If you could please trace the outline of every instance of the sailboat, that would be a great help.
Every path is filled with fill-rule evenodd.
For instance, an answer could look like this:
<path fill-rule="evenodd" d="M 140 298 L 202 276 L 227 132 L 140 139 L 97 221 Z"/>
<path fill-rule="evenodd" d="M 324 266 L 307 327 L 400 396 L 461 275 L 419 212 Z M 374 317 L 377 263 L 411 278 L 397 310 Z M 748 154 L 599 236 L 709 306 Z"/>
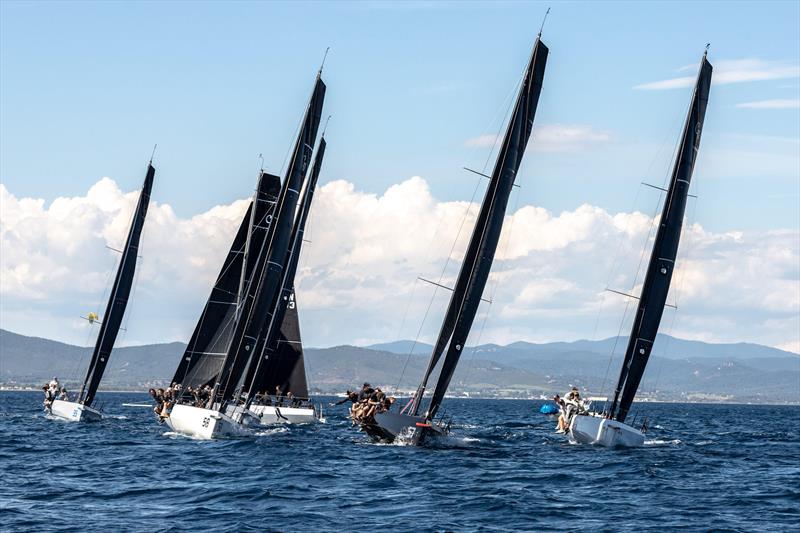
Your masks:
<path fill-rule="evenodd" d="M 102 419 L 102 412 L 93 406 L 96 394 L 118 335 L 133 284 L 140 239 L 148 208 L 155 172 L 151 159 L 148 165 L 147 171 L 130 227 L 125 245 L 122 251 L 116 275 L 93 351 L 88 370 L 77 398 L 73 401 L 57 399 L 52 402 L 49 412 L 54 416 L 71 421 L 98 421 Z M 92 323 L 96 322 L 96 315 L 91 312 L 88 319 Z"/>
<path fill-rule="evenodd" d="M 707 61 L 707 49 L 702 58 L 688 114 L 685 123 L 658 228 L 640 296 L 637 310 L 628 342 L 613 400 L 606 412 L 577 415 L 570 421 L 569 433 L 570 439 L 575 442 L 611 446 L 642 446 L 645 440 L 644 429 L 637 429 L 624 423 L 629 412 L 654 344 L 666 302 L 675 265 L 690 184 L 699 148 L 711 83 L 712 65 Z"/>
<path fill-rule="evenodd" d="M 251 278 L 254 264 L 271 222 L 280 191 L 280 178 L 262 170 L 252 199 L 243 217 L 238 230 L 192 335 L 172 379 L 172 385 L 181 384 L 182 395 L 188 396 L 190 391 L 213 385 L 216 377 L 221 370 L 233 333 L 233 328 L 240 303 L 242 291 Z M 255 248 L 256 254 L 250 253 Z"/>
<path fill-rule="evenodd" d="M 549 50 L 541 40 L 541 30 L 536 39 L 496 161 L 489 182 L 450 301 L 424 376 L 411 401 L 398 414 L 388 411 L 376 412 L 370 420 L 361 422 L 361 429 L 375 440 L 390 442 L 401 436 L 414 445 L 423 444 L 428 437 L 446 434 L 449 426 L 435 419 L 438 412 L 465 345 L 486 285 L 500 236 L 507 205 L 532 129 L 542 85 Z M 440 372 L 431 397 L 423 412 L 422 405 L 430 377 L 441 360 Z"/>
<path fill-rule="evenodd" d="M 260 358 L 251 360 L 241 388 L 248 393 L 245 403 L 249 410 L 258 416 L 263 424 L 286 423 L 294 424 L 316 422 L 322 419 L 321 405 L 318 411 L 308 401 L 309 397 L 299 325 L 298 309 L 294 284 L 304 233 L 327 144 L 323 133 L 301 203 L 293 231 L 283 288 L 271 323 L 264 333 L 265 340 Z M 272 402 L 269 395 L 272 391 L 276 391 L 276 402 Z M 281 405 L 284 398 L 289 405 Z M 281 324 L 276 329 L 272 324 Z"/>
<path fill-rule="evenodd" d="M 249 410 L 255 396 L 243 389 L 243 382 L 251 365 L 257 365 L 271 339 L 278 338 L 271 332 L 283 324 L 273 319 L 278 315 L 287 273 L 291 271 L 293 237 L 296 233 L 296 214 L 300 195 L 310 164 L 321 116 L 326 87 L 322 80 L 320 68 L 279 196 L 267 224 L 254 224 L 251 216 L 241 266 L 243 273 L 240 279 L 235 309 L 228 303 L 227 318 L 215 318 L 216 331 L 205 331 L 202 318 L 196 329 L 197 338 L 212 339 L 196 345 L 202 353 L 193 353 L 184 357 L 179 365 L 185 366 L 184 377 L 175 374 L 182 391 L 188 390 L 182 383 L 191 370 L 196 370 L 194 383 L 213 383 L 208 401 L 201 405 L 178 400 L 165 420 L 175 432 L 206 439 L 247 434 L 255 426 L 261 425 L 261 418 Z M 251 213 L 258 213 L 258 207 L 255 201 L 251 206 Z M 228 294 L 226 302 L 230 302 L 231 291 L 226 289 Z M 191 364 L 195 357 L 203 363 Z"/>

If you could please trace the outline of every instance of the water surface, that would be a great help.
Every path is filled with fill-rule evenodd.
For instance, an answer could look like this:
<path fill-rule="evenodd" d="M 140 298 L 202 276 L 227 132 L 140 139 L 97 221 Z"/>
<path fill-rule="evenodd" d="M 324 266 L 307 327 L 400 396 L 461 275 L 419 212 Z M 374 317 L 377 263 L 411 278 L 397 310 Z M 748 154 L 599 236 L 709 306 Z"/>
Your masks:
<path fill-rule="evenodd" d="M 107 417 L 97 424 L 73 424 L 49 419 L 41 413 L 39 393 L 4 392 L 0 396 L 0 530 L 97 530 L 164 531 L 203 529 L 209 531 L 404 531 L 455 530 L 459 531 L 558 530 L 658 531 L 683 527 L 691 530 L 766 531 L 796 530 L 800 521 L 800 407 L 668 404 L 647 404 L 637 408 L 651 420 L 646 447 L 614 450 L 568 444 L 563 436 L 553 434 L 554 420 L 538 413 L 540 403 L 527 401 L 445 400 L 454 421 L 453 436 L 435 446 L 423 448 L 372 444 L 345 419 L 346 407 L 327 408 L 327 424 L 266 429 L 250 439 L 207 442 L 171 435 L 166 426 L 156 424 L 150 409 L 121 404 L 148 402 L 145 395 L 129 393 L 100 393 Z"/>

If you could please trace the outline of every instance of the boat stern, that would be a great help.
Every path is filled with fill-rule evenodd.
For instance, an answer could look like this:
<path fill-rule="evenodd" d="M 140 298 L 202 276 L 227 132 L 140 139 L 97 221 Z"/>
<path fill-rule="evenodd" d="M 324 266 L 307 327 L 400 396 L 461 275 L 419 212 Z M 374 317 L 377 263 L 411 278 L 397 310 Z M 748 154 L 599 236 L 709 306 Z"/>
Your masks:
<path fill-rule="evenodd" d="M 52 415 L 64 420 L 78 422 L 88 422 L 99 421 L 103 418 L 101 412 L 91 407 L 75 402 L 60 400 L 54 400 L 51 406 L 50 412 Z"/>
<path fill-rule="evenodd" d="M 644 444 L 644 434 L 632 427 L 620 422 L 600 416 L 586 415 L 575 415 L 571 422 L 569 432 L 570 440 L 577 443 L 599 445 L 609 447 L 638 447 Z"/>

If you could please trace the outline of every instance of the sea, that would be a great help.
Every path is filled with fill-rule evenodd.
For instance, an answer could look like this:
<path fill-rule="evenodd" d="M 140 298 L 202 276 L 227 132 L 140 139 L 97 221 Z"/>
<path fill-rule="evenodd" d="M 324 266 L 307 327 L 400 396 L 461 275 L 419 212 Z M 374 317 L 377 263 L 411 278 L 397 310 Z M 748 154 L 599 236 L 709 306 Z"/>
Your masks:
<path fill-rule="evenodd" d="M 303 532 L 444 531 L 770 531 L 800 531 L 800 406 L 679 404 L 637 404 L 637 417 L 649 419 L 646 446 L 634 449 L 612 449 L 567 443 L 566 437 L 554 433 L 555 419 L 538 413 L 542 401 L 446 399 L 444 406 L 453 423 L 450 436 L 426 447 L 374 444 L 346 419 L 347 406 L 330 407 L 333 398 L 324 398 L 326 424 L 266 427 L 250 438 L 204 442 L 176 435 L 155 420 L 146 395 L 134 393 L 102 393 L 97 397 L 107 417 L 99 423 L 68 423 L 48 418 L 41 410 L 40 393 L 0 392 L 0 531 L 292 531 Z"/>

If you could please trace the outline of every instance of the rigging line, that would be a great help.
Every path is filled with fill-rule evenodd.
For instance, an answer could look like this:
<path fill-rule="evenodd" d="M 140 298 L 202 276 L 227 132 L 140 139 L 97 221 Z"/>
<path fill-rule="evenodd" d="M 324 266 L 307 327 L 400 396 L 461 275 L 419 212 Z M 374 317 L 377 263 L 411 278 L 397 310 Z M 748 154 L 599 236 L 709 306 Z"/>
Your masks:
<path fill-rule="evenodd" d="M 490 181 L 486 194 L 492 193 L 491 198 L 484 197 L 481 207 L 482 208 L 487 199 L 490 201 L 489 212 L 491 213 L 498 198 L 496 192 L 499 185 L 498 182 Z M 477 221 L 471 238 L 475 236 L 475 232 L 479 230 L 480 234 L 478 242 L 483 243 L 487 232 L 489 228 L 489 221 L 488 217 L 482 227 L 477 227 Z M 477 253 L 469 266 L 470 272 L 474 273 L 476 266 L 481 259 L 480 253 Z M 459 303 L 459 309 L 457 317 L 460 317 L 469 291 L 465 291 Z M 506 152 L 499 152 L 497 160 L 500 161 L 506 156 Z M 440 374 L 437 380 L 437 389 L 441 378 L 441 368 Z M 447 359 L 447 355 L 442 361 L 442 368 Z M 462 261 L 462 269 L 466 263 Z M 506 151 L 510 147 L 506 144 Z M 466 343 L 466 339 L 463 341 Z"/>
<path fill-rule="evenodd" d="M 668 331 L 668 336 L 660 354 L 665 358 L 668 348 L 672 341 L 671 340 L 675 325 L 678 318 L 678 314 L 676 310 L 672 315 L 672 319 Z M 687 237 L 687 241 L 683 248 L 685 252 L 682 256 L 682 263 L 687 262 L 689 256 L 694 249 L 694 245 L 696 242 L 694 234 L 690 231 Z M 681 268 L 679 280 L 677 280 L 676 289 L 674 295 L 676 308 L 686 280 L 686 273 L 685 269 Z M 653 392 L 656 392 L 665 361 L 662 359 L 658 369 L 653 387 Z M 696 213 L 698 201 L 696 199 L 692 207 L 692 211 L 688 226 L 690 229 L 696 220 Z"/>
<path fill-rule="evenodd" d="M 234 296 L 238 296 L 238 292 L 235 293 L 216 287 L 217 283 L 226 275 L 233 266 L 235 259 L 227 262 L 228 254 L 226 254 L 223 264 L 223 269 L 215 280 L 211 290 L 211 295 L 216 290 L 220 292 Z M 208 311 L 209 301 L 207 300 L 196 327 L 198 331 L 202 331 Z M 196 355 L 196 347 L 198 340 L 196 337 L 190 348 L 187 344 L 187 352 L 191 352 L 189 359 L 189 363 L 193 362 Z M 267 209 L 260 220 L 256 221 L 255 226 L 262 226 L 268 217 L 273 214 L 271 210 Z M 250 210 L 256 209 L 257 201 L 259 197 L 259 192 L 257 188 L 254 194 L 254 200 L 251 199 Z M 188 373 L 190 365 L 186 365 L 183 374 L 180 378 L 181 382 L 185 379 Z M 238 249 L 234 250 L 234 254 L 241 254 L 245 248 L 244 242 Z M 231 318 L 227 323 L 221 324 L 220 331 L 224 331 L 230 324 Z M 218 336 L 213 336 L 211 342 L 217 342 Z M 247 208 L 242 215 L 242 221 L 248 212 Z M 244 258 L 242 258 L 242 262 L 241 269 L 245 269 Z M 260 153 L 259 156 L 263 164 L 263 158 Z M 181 360 L 181 365 L 185 357 L 185 353 Z M 234 242 L 236 237 L 234 235 Z"/>
<path fill-rule="evenodd" d="M 622 319 L 619 326 L 618 332 L 615 338 L 608 364 L 601 388 L 600 393 L 601 395 L 605 394 L 605 389 L 609 371 L 615 353 L 622 333 L 631 303 L 630 299 L 627 299 Z M 606 406 L 608 403 L 608 395 L 606 401 Z M 604 406 L 604 411 L 607 409 Z"/>
<path fill-rule="evenodd" d="M 640 274 L 644 258 L 647 253 L 647 251 L 654 228 L 657 228 L 658 224 L 656 220 L 661 202 L 661 197 L 665 194 L 661 192 L 652 217 L 647 237 L 644 242 L 640 256 L 640 258 L 632 284 L 631 288 L 631 292 L 634 292 Z M 614 347 L 611 355 L 612 359 L 617 346 L 626 319 L 630 304 L 630 302 L 628 302 L 620 324 L 619 331 L 614 343 Z M 605 389 L 605 385 L 607 378 L 607 374 L 603 382 L 603 388 L 602 392 L 604 393 Z"/>
<path fill-rule="evenodd" d="M 658 152 L 651 161 L 645 174 L 648 175 L 651 171 L 659 155 L 667 144 L 667 139 L 674 134 L 676 127 L 674 124 L 676 121 L 679 129 L 681 124 L 685 124 L 691 104 L 691 101 L 686 108 L 683 116 L 676 115 L 672 128 L 667 129 L 664 138 L 660 144 Z M 653 229 L 656 225 L 655 218 L 658 214 L 662 196 L 665 192 L 661 192 L 653 214 L 650 228 L 642 250 L 638 267 L 633 282 L 632 289 L 635 288 L 641 268 L 642 262 L 647 249 Z M 674 144 L 671 158 L 667 161 L 667 165 L 664 176 L 662 180 L 663 189 L 667 189 L 668 181 L 671 176 L 672 167 L 677 155 L 679 149 L 682 131 L 679 130 L 677 136 L 678 141 Z M 615 340 L 614 347 L 609 357 L 609 362 L 608 367 L 604 376 L 601 393 L 605 391 L 605 386 L 610 370 L 610 366 L 613 359 L 622 329 L 623 324 L 627 314 L 630 302 L 627 302 L 626 307 L 618 334 Z M 606 285 L 608 288 L 611 278 L 616 271 L 616 264 L 617 260 L 616 256 L 612 268 L 612 272 Z M 637 204 L 642 185 L 637 190 L 635 202 Z M 626 223 L 626 227 L 625 234 L 630 224 L 630 219 Z M 617 252 L 618 256 L 622 245 L 622 239 Z M 599 313 L 595 327 L 597 329 L 599 322 Z M 606 297 L 604 293 L 603 300 L 603 305 Z"/>
<path fill-rule="evenodd" d="M 683 115 L 676 114 L 675 122 L 678 122 L 678 126 L 673 125 L 672 131 L 678 131 L 675 137 L 677 140 L 673 148 L 671 159 L 667 162 L 667 166 L 662 184 L 663 188 L 667 189 L 671 176 L 673 167 L 677 162 L 677 156 L 681 149 L 683 129 L 688 123 L 694 97 L 690 97 L 687 105 L 685 106 Z M 694 88 L 690 96 L 694 95 Z"/>
<path fill-rule="evenodd" d="M 609 287 L 617 271 L 617 268 L 623 244 L 627 240 L 624 238 L 628 235 L 633 215 L 626 218 L 624 229 L 619 238 L 616 250 L 605 286 Z M 595 323 L 593 330 L 592 338 L 598 341 L 597 334 L 599 327 L 599 321 L 604 311 L 607 297 L 607 291 L 603 291 L 602 294 L 600 306 L 597 313 Z M 610 354 L 606 371 L 603 378 L 601 388 L 601 394 L 605 387 L 616 347 L 616 343 Z M 639 197 L 642 190 L 641 184 L 636 190 L 636 192 L 631 213 L 635 212 Z"/>
<path fill-rule="evenodd" d="M 432 297 L 429 302 L 420 325 L 418 331 L 407 356 L 393 393 L 397 394 L 398 391 L 404 377 L 408 365 L 413 354 L 418 341 L 434 300 Z M 434 289 L 434 295 L 435 293 L 437 289 Z M 416 288 L 416 282 L 414 284 Z"/>
<path fill-rule="evenodd" d="M 412 290 L 409 297 L 401 320 L 401 324 L 396 335 L 396 338 L 401 338 L 402 333 L 413 299 L 417 285 L 416 279 L 412 284 Z M 414 346 L 413 345 L 411 351 L 407 356 L 399 379 L 394 389 L 395 396 L 399 388 L 400 381 L 404 375 L 410 358 L 413 354 L 413 350 Z"/>
<path fill-rule="evenodd" d="M 306 105 L 298 123 L 290 139 L 297 139 L 306 117 L 306 114 L 309 110 L 314 93 L 316 89 L 316 80 Z M 286 169 L 286 164 L 291 153 L 294 152 L 296 142 L 290 142 L 290 144 L 285 155 L 283 162 L 280 168 L 280 175 L 282 175 Z M 318 74 L 318 79 L 321 75 L 322 65 Z M 327 57 L 327 49 L 324 56 Z M 323 63 L 324 65 L 324 58 Z"/>
<path fill-rule="evenodd" d="M 665 193 L 659 193 L 659 200 L 656 205 L 654 214 L 652 218 L 647 237 L 644 242 L 638 266 L 633 280 L 631 293 L 635 288 L 641 268 L 642 263 L 648 247 L 653 230 L 657 225 L 655 221 L 661 201 L 661 196 Z M 601 389 L 601 394 L 605 394 L 605 389 L 612 360 L 613 360 L 630 307 L 630 300 L 628 300 L 622 317 L 614 343 L 602 384 Z M 642 186 L 637 189 L 637 199 Z M 605 404 L 608 405 L 608 397 Z M 623 362 L 624 365 L 624 357 Z"/>
<path fill-rule="evenodd" d="M 483 318 L 476 343 L 473 347 L 472 353 L 467 368 L 467 372 L 465 376 L 464 381 L 471 375 L 474 368 L 475 355 L 480 344 L 486 324 L 492 309 L 492 304 L 495 300 L 496 295 L 500 284 L 500 276 L 495 276 L 490 291 L 489 305 Z M 511 219 L 508 227 L 508 231 L 506 235 L 502 256 L 506 257 L 512 241 L 513 230 L 515 219 L 514 215 L 517 211 L 520 197 L 520 192 L 514 194 L 515 199 L 512 214 L 508 217 Z"/>
<path fill-rule="evenodd" d="M 466 208 L 458 229 L 457 233 L 446 259 L 438 280 L 441 285 L 444 278 L 445 273 L 451 259 L 456 246 L 457 246 L 460 236 L 470 212 L 472 211 L 473 206 L 477 192 L 480 186 L 481 181 L 476 181 L 476 185 L 471 198 Z"/>
<path fill-rule="evenodd" d="M 81 377 L 80 369 L 86 367 L 85 363 L 87 356 L 91 358 L 93 347 L 89 342 L 94 333 L 92 325 L 91 323 L 86 337 L 85 346 L 88 350 L 83 351 L 77 360 L 71 374 L 71 378 L 76 381 L 80 382 L 85 376 Z M 95 308 L 99 311 L 102 305 L 107 299 L 106 297 L 111 287 L 110 284 L 110 278 L 117 264 L 117 260 L 115 259 L 111 269 L 107 269 L 107 271 L 104 289 L 100 301 L 96 303 Z M 105 316 L 101 318 L 105 321 Z M 95 345 L 97 341 L 95 337 Z"/>
<path fill-rule="evenodd" d="M 435 299 L 438 288 L 435 288 L 431 296 L 425 315 L 416 335 L 406 359 L 395 389 L 396 393 L 403 378 L 409 362 L 414 353 L 414 350 L 417 344 L 432 304 Z M 464 214 L 455 239 L 445 261 L 445 264 L 439 277 L 439 284 L 441 284 L 443 277 L 459 237 L 468 214 L 477 192 L 480 182 L 476 180 L 476 186 L 466 210 Z M 437 226 L 426 248 L 427 249 L 423 263 L 427 263 L 428 259 L 432 253 L 433 245 L 438 240 L 436 239 L 444 223 L 444 218 L 440 217 L 437 222 Z M 420 276 L 416 276 L 413 287 L 401 325 L 401 331 L 405 324 L 406 316 L 410 308 L 417 286 L 416 282 L 419 280 Z M 399 337 L 401 332 L 397 332 Z"/>
<path fill-rule="evenodd" d="M 227 253 L 223 264 L 224 268 L 214 281 L 209 298 L 210 299 L 216 288 L 216 285 L 219 281 L 228 271 L 232 266 L 234 259 L 227 263 Z M 204 306 L 196 328 L 198 331 L 202 331 L 208 311 L 209 301 L 207 300 Z M 195 356 L 198 339 L 195 337 L 193 344 L 187 346 L 186 352 L 191 352 L 192 355 L 189 356 L 189 364 L 193 361 Z M 183 375 L 180 379 L 182 383 L 189 370 L 190 365 L 186 365 Z M 237 253 L 241 253 L 244 248 L 244 245 L 234 252 Z M 221 292 L 234 295 L 232 292 L 219 289 Z M 255 209 L 255 202 L 251 202 L 251 209 Z M 191 336 L 194 337 L 194 331 Z M 183 358 L 179 364 L 182 364 Z M 190 343 L 192 339 L 190 336 Z"/>
<path fill-rule="evenodd" d="M 472 348 L 469 362 L 467 366 L 467 370 L 462 381 L 462 386 L 465 386 L 474 369 L 474 365 L 479 346 L 483 336 L 485 327 L 492 308 L 492 302 L 490 301 L 482 320 L 480 329 L 475 343 Z"/>
<path fill-rule="evenodd" d="M 129 253 L 131 252 L 126 248 L 129 246 L 131 237 L 131 231 L 136 221 L 138 214 L 138 205 L 145 190 L 141 189 L 134 204 L 128 227 L 128 232 L 126 238 L 124 249 Z M 119 265 L 115 272 L 115 282 L 116 280 L 116 276 L 121 269 L 124 268 L 125 262 L 129 259 L 126 254 L 122 254 L 119 261 Z M 103 338 L 98 337 L 99 343 L 103 341 L 107 332 L 107 330 L 101 327 L 101 331 Z M 137 247 L 137 251 L 132 258 L 135 266 L 137 261 L 138 245 Z M 84 385 L 78 395 L 82 396 L 84 386 L 86 385 L 86 380 L 84 380 Z M 96 368 L 96 361 L 94 367 L 89 370 L 94 374 L 94 368 Z M 116 301 L 117 294 L 115 292 L 112 296 Z M 126 299 L 126 306 L 130 296 L 130 293 Z M 148 208 L 151 201 L 153 201 L 148 199 Z M 103 317 L 104 322 L 109 317 Z M 112 302 L 111 308 L 115 307 Z"/>
<path fill-rule="evenodd" d="M 516 102 L 516 97 L 527 73 L 527 69 L 517 80 L 508 93 L 493 117 L 490 124 L 494 123 L 498 118 L 501 109 L 505 106 L 505 110 L 499 125 L 495 134 L 493 143 L 485 161 L 482 167 L 482 172 L 486 174 L 490 161 L 497 148 L 499 153 L 498 144 L 500 143 L 503 130 L 510 122 L 510 116 L 512 112 L 512 107 Z M 499 159 L 499 155 L 495 159 Z"/>
<path fill-rule="evenodd" d="M 454 239 L 444 265 L 438 279 L 440 285 L 441 284 L 454 251 L 459 241 L 460 236 L 472 207 L 479 188 L 481 183 L 480 179 L 476 179 L 476 184 L 471 197 L 464 212 L 455 238 Z M 400 382 L 404 376 L 407 366 L 421 335 L 426 320 L 436 296 L 439 287 L 435 287 L 430 299 L 425 313 L 423 319 L 408 355 L 395 391 L 399 388 Z M 443 219 L 440 219 L 438 226 L 443 224 Z M 438 234 L 438 227 L 433 236 Z M 430 244 L 432 248 L 433 240 Z"/>

